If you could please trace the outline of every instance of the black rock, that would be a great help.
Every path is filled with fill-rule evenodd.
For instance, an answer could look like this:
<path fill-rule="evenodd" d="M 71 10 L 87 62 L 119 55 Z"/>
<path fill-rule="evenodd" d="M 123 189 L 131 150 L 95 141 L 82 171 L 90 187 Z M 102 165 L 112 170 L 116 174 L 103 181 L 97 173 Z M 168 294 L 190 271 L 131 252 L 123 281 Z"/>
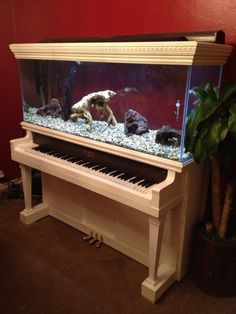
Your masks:
<path fill-rule="evenodd" d="M 157 131 L 156 135 L 155 142 L 163 145 L 172 146 L 176 147 L 180 145 L 181 137 L 181 131 L 179 131 L 167 125 L 164 125 Z"/>
<path fill-rule="evenodd" d="M 124 130 L 125 135 L 130 135 L 132 134 L 141 135 L 145 133 L 149 132 L 147 124 L 147 119 L 141 115 L 137 112 L 131 109 L 130 109 L 125 113 Z"/>
<path fill-rule="evenodd" d="M 49 115 L 56 118 L 62 116 L 62 109 L 60 104 L 58 100 L 53 98 L 52 98 L 49 104 L 45 105 L 45 106 L 38 109 L 36 113 L 39 115 L 43 116 L 47 116 Z"/>

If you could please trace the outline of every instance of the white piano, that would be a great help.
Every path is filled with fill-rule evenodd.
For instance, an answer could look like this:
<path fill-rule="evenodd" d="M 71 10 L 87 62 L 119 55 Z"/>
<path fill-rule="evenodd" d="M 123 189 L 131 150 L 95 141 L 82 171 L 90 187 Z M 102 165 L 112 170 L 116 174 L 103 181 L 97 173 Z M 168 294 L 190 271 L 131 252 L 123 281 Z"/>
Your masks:
<path fill-rule="evenodd" d="M 49 215 L 54 217 L 94 238 L 94 242 L 106 244 L 147 266 L 147 277 L 141 285 L 141 295 L 153 303 L 171 286 L 174 281 L 182 279 L 188 268 L 194 227 L 201 218 L 205 202 L 208 174 L 208 169 L 205 164 L 197 165 L 190 158 L 174 160 L 123 147 L 58 130 L 25 120 L 21 124 L 26 133 L 25 137 L 11 141 L 12 159 L 20 164 L 25 198 L 25 209 L 19 214 L 22 223 L 29 224 Z M 188 74 L 193 65 L 208 66 L 217 66 L 221 69 L 231 51 L 230 46 L 189 41 L 181 42 L 143 42 L 61 43 L 15 44 L 9 45 L 18 60 L 55 60 L 62 62 L 80 60 L 80 62 L 170 65 L 186 66 Z M 32 168 L 42 172 L 42 203 L 32 207 Z M 182 121 L 182 132 L 184 132 L 184 123 L 187 116 L 188 98 L 185 97 L 184 111 Z M 184 150 L 183 138 L 180 145 Z M 28 85 L 24 83 L 23 92 Z"/>

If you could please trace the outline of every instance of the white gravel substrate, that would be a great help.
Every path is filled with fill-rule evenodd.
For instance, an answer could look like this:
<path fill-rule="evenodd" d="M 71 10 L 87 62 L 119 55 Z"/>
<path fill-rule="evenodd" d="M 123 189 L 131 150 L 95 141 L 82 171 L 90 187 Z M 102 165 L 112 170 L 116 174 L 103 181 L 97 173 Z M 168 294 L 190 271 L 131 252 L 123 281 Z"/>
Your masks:
<path fill-rule="evenodd" d="M 36 114 L 36 108 L 30 108 L 28 112 L 24 113 L 24 121 L 37 125 L 72 134 L 88 138 L 94 140 L 111 144 L 127 148 L 157 156 L 158 156 L 174 160 L 179 160 L 180 152 L 180 147 L 175 147 L 167 146 L 155 143 L 155 138 L 157 130 L 149 130 L 149 132 L 142 135 L 134 135 L 126 136 L 124 133 L 124 123 L 119 123 L 114 127 L 110 127 L 106 122 L 102 121 L 93 121 L 92 127 L 92 131 L 87 131 L 85 127 L 85 120 L 79 118 L 77 122 L 65 121 L 60 118 L 53 118 L 50 116 L 43 117 Z M 183 160 L 187 160 L 191 157 L 190 154 L 183 154 Z"/>

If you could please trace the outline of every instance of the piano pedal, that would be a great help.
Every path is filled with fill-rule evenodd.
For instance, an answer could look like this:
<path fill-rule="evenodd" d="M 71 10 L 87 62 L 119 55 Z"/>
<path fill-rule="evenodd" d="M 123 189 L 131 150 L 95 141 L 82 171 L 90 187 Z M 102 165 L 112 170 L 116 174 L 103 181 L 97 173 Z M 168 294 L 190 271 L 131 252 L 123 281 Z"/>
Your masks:
<path fill-rule="evenodd" d="M 94 237 L 90 240 L 89 239 L 89 244 L 91 244 L 91 245 L 95 243 L 97 241 L 98 241 L 97 237 L 96 236 Z"/>
<path fill-rule="evenodd" d="M 103 242 L 103 240 L 102 236 L 97 234 L 96 232 L 95 236 L 92 231 L 91 231 L 90 235 L 86 235 L 81 238 L 85 241 L 89 241 L 87 242 L 91 245 L 95 244 L 95 246 L 96 248 L 100 248 Z"/>
<path fill-rule="evenodd" d="M 101 235 L 97 242 L 95 246 L 96 248 L 100 248 L 103 242 L 102 236 Z"/>
<path fill-rule="evenodd" d="M 86 241 L 90 240 L 90 242 L 92 238 L 93 240 L 93 234 L 91 231 L 90 235 L 83 236 L 82 240 L 83 239 L 85 241 Z"/>

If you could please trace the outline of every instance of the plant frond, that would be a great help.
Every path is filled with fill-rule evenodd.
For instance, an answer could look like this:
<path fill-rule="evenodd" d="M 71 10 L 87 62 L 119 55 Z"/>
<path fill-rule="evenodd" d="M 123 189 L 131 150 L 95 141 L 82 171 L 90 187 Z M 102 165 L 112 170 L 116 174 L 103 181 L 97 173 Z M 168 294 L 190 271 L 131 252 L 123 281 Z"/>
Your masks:
<path fill-rule="evenodd" d="M 229 100 L 231 98 L 232 100 L 232 97 L 235 97 L 236 100 L 236 84 L 234 83 L 232 84 L 231 84 L 225 87 L 223 93 L 222 101 L 224 101 L 224 102 Z"/>

